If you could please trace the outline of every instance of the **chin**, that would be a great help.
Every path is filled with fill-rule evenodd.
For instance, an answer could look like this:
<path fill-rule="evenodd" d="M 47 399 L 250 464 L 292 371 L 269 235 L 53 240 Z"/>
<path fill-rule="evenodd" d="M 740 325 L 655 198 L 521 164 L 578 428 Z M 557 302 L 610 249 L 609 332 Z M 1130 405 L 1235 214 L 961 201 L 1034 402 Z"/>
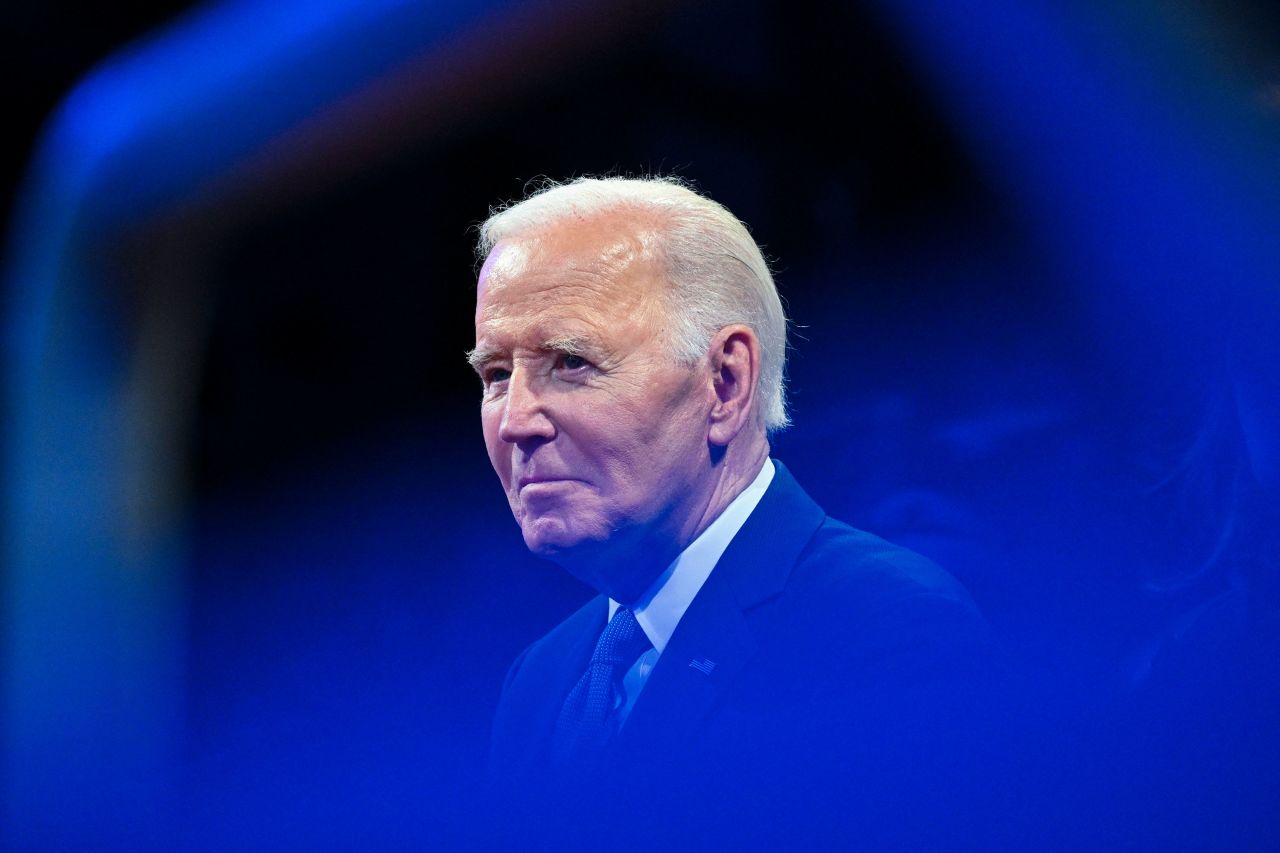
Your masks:
<path fill-rule="evenodd" d="M 546 517 L 527 522 L 521 527 L 525 543 L 531 552 L 539 556 L 551 558 L 572 550 L 581 543 L 581 537 L 576 536 L 571 530 L 558 519 Z"/>
<path fill-rule="evenodd" d="M 522 531 L 525 543 L 529 550 L 536 555 L 550 559 L 568 558 L 575 554 L 587 554 L 608 537 L 605 535 L 593 536 L 574 525 L 567 524 L 562 518 L 551 516 L 545 516 L 530 520 L 526 519 L 522 526 Z"/>

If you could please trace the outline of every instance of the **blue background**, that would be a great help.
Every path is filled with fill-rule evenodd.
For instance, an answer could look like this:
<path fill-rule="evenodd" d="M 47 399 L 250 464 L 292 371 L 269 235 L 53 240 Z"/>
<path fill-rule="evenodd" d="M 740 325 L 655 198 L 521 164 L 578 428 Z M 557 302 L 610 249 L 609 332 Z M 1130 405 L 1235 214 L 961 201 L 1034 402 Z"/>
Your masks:
<path fill-rule="evenodd" d="M 462 356 L 472 341 L 475 224 L 538 176 L 658 172 L 684 175 L 745 220 L 774 263 L 793 327 L 789 372 L 794 423 L 774 449 L 830 514 L 931 556 L 963 580 L 995 628 L 1035 719 L 1026 738 L 1048 753 L 1018 772 L 1088 791 L 1130 746 L 1129 793 L 1098 796 L 1135 819 L 1083 827 L 1103 838 L 1176 836 L 1185 788 L 1154 758 L 1199 742 L 1223 743 L 1216 753 L 1187 752 L 1192 777 L 1232 796 L 1200 802 L 1202 825 L 1234 826 L 1218 841 L 1273 842 L 1278 830 L 1252 800 L 1269 786 L 1259 758 L 1274 753 L 1274 646 L 1278 305 L 1280 18 L 1264 4 L 812 2 L 276 2 L 136 3 L 108 13 L 73 3 L 5 13 L 15 152 L 6 171 L 3 639 L 5 823 L 16 847 L 86 843 L 261 845 L 419 844 L 478 837 L 472 794 L 482 771 L 489 714 L 509 660 L 591 593 L 557 568 L 528 557 L 487 463 L 478 425 L 478 387 Z M 1031 814 L 1073 808 L 1073 796 L 1051 794 L 1015 805 Z M 1045 747 L 1040 724 L 1064 741 Z"/>

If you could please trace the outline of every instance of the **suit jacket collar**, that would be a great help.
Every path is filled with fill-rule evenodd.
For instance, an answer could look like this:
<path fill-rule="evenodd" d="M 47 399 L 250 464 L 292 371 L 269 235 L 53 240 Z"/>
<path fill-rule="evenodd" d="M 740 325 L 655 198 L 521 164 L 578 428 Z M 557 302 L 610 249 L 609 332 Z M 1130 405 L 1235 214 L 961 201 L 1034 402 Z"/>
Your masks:
<path fill-rule="evenodd" d="M 615 743 L 617 750 L 644 752 L 645 744 L 659 740 L 675 747 L 696 728 L 758 648 L 746 614 L 749 609 L 782 592 L 799 555 L 826 517 L 822 509 L 805 493 L 783 465 L 775 460 L 776 474 L 767 492 L 735 537 L 680 622 Z"/>
<path fill-rule="evenodd" d="M 808 496 L 782 463 L 774 460 L 776 471 L 774 479 L 761 501 L 719 561 L 718 566 L 733 566 L 732 570 L 721 573 L 722 579 L 731 587 L 735 600 L 743 611 L 781 592 L 799 555 L 826 517 L 824 510 Z"/>

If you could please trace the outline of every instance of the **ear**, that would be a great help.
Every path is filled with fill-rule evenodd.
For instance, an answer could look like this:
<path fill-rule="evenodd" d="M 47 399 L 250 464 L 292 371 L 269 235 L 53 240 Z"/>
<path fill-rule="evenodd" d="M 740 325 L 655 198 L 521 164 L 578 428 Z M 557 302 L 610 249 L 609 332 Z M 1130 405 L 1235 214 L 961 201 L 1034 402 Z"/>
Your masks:
<path fill-rule="evenodd" d="M 713 404 L 708 416 L 709 424 L 708 439 L 712 445 L 726 446 L 750 423 L 755 414 L 755 404 L 760 368 L 760 347 L 757 337 L 750 327 L 738 324 L 725 327 L 713 337 L 709 349 L 712 387 L 714 394 Z"/>

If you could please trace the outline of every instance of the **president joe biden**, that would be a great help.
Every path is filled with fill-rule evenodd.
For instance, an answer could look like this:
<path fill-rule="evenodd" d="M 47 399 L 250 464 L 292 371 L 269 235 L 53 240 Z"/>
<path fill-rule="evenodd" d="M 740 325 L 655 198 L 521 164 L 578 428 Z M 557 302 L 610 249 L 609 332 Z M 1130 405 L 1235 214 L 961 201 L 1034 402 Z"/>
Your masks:
<path fill-rule="evenodd" d="M 491 762 L 495 785 L 508 802 L 524 804 L 525 813 L 603 833 L 620 822 L 634 833 L 715 840 L 739 830 L 739 840 L 822 838 L 835 831 L 866 840 L 919 818 L 915 801 L 937 802 L 967 774 L 957 744 L 972 735 L 974 700 L 991 658 L 988 630 L 968 594 L 955 579 L 925 558 L 828 517 L 771 451 L 770 435 L 788 425 L 784 383 L 788 323 L 768 265 L 747 228 L 729 210 L 673 178 L 587 178 L 552 184 L 495 213 L 481 226 L 474 346 L 468 357 L 483 383 L 481 418 L 488 455 L 527 546 L 592 586 L 600 594 L 523 652 L 510 668 L 494 720 Z M 857 381 L 856 365 L 833 365 L 829 394 Z"/>

